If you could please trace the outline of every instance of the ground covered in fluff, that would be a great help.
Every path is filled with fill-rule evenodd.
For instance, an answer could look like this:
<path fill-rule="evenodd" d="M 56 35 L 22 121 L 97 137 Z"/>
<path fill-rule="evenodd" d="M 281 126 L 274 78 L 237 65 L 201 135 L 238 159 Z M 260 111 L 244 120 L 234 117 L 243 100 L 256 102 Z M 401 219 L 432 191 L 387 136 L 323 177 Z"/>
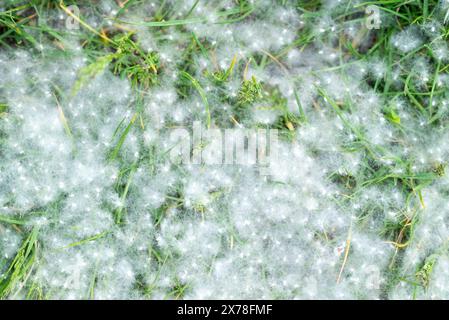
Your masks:
<path fill-rule="evenodd" d="M 313 1 L 222 0 L 152 1 L 114 0 L 91 1 L 1 0 L 0 5 L 0 298 L 7 299 L 215 299 L 428 299 L 449 298 L 449 181 L 445 171 L 449 150 L 449 48 L 449 2 L 445 0 L 384 1 L 336 0 Z M 192 130 L 195 122 L 205 129 L 276 129 L 279 134 L 277 156 L 265 169 L 255 164 L 186 163 L 182 153 L 174 162 L 172 149 L 180 142 L 171 135 L 176 127 Z M 192 142 L 192 158 L 198 152 L 207 158 L 222 141 L 213 134 L 200 143 Z"/>

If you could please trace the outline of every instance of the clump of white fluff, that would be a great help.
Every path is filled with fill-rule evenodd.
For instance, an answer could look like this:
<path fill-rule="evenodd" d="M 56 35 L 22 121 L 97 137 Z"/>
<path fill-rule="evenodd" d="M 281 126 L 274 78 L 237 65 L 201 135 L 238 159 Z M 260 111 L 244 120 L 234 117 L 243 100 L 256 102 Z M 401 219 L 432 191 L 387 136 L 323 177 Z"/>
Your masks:
<path fill-rule="evenodd" d="M 0 57 L 0 96 L 9 109 L 0 120 L 0 219 L 25 219 L 22 231 L 38 228 L 39 253 L 29 279 L 52 298 L 67 299 L 215 298 L 234 299 L 274 298 L 297 299 L 372 299 L 411 296 L 415 289 L 400 281 L 390 286 L 388 272 L 397 260 L 403 261 L 396 271 L 404 278 L 416 280 L 416 274 L 429 256 L 437 256 L 427 289 L 418 292 L 418 297 L 445 298 L 444 284 L 447 280 L 447 258 L 445 252 L 447 229 L 447 182 L 444 178 L 423 191 L 422 201 L 410 200 L 406 187 L 399 182 L 429 171 L 447 158 L 447 129 L 432 127 L 401 97 L 390 98 L 378 94 L 367 82 L 374 81 L 382 84 L 388 73 L 389 63 L 376 56 L 366 61 L 351 61 L 335 47 L 336 34 L 343 31 L 353 42 L 364 26 L 356 24 L 340 25 L 338 15 L 346 9 L 348 1 L 325 1 L 318 19 L 301 16 L 301 11 L 268 1 L 248 2 L 255 7 L 249 18 L 223 25 L 223 12 L 236 7 L 234 2 L 166 1 L 177 20 L 189 14 L 200 19 L 180 28 L 134 26 L 159 10 L 154 2 L 128 8 L 120 18 L 130 23 L 143 50 L 159 53 L 158 84 L 144 90 L 132 88 L 128 80 L 114 75 L 106 68 L 73 92 L 81 71 L 90 63 L 74 39 L 67 43 L 68 53 L 60 56 L 49 44 L 37 54 L 23 51 L 3 52 Z M 211 128 L 258 128 L 282 130 L 277 158 L 263 171 L 252 165 L 189 164 L 169 162 L 169 155 L 175 143 L 170 134 L 174 128 L 184 128 L 190 133 L 195 120 L 206 126 L 210 115 Z M 411 68 L 416 89 L 426 93 L 433 78 L 433 61 L 415 57 L 392 68 L 393 87 L 404 90 L 404 68 Z M 436 35 L 439 31 L 413 25 L 391 38 L 400 56 L 419 48 L 430 34 Z M 0 274 L 5 273 L 24 236 L 0 220 Z M 385 227 L 413 217 L 414 210 L 420 215 L 405 253 L 398 256 L 397 244 L 385 235 Z M 261 86 L 261 96 L 247 106 L 238 103 L 242 85 L 252 78 Z M 179 69 L 185 58 L 189 61 L 189 75 L 194 79 L 192 87 L 181 94 Z M 222 142 L 212 135 L 205 144 L 193 145 L 193 153 L 203 151 L 205 160 Z M 99 18 L 93 14 L 91 22 L 118 14 L 115 1 L 102 1 Z M 297 30 L 310 32 L 315 38 L 306 48 L 289 48 L 298 36 Z M 436 61 L 447 61 L 447 47 L 437 40 L 433 47 Z M 182 52 L 193 43 L 192 34 L 208 52 L 197 50 L 187 59 Z M 389 185 L 376 185 L 376 171 L 391 179 Z M 227 80 L 213 78 L 235 63 Z M 438 89 L 449 85 L 444 75 L 435 82 Z M 276 102 L 265 99 L 274 90 L 280 95 Z M 19 290 L 13 297 L 25 297 L 25 290 Z M 443 106 L 445 99 L 432 101 Z M 405 173 L 403 163 L 410 162 Z"/>

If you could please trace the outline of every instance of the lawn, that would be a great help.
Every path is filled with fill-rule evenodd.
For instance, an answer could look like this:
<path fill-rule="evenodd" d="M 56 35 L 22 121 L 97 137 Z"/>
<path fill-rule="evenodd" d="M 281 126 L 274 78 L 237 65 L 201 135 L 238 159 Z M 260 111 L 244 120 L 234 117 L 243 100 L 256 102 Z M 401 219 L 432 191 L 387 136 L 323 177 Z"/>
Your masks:
<path fill-rule="evenodd" d="M 0 299 L 449 299 L 449 181 L 446 174 L 449 152 L 449 0 L 322 0 L 293 1 L 283 0 L 104 0 L 94 1 L 44 0 L 0 0 Z"/>

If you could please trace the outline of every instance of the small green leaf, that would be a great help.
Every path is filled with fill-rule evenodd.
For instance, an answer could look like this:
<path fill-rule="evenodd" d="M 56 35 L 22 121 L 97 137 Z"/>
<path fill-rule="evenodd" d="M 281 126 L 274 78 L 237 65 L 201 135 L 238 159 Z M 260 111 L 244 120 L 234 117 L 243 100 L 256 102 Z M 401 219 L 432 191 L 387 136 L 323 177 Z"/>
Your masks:
<path fill-rule="evenodd" d="M 72 95 L 75 96 L 79 91 L 82 87 L 86 85 L 88 81 L 94 78 L 98 75 L 105 70 L 105 69 L 109 64 L 118 54 L 109 54 L 99 58 L 94 62 L 84 67 L 80 70 L 78 74 L 78 78 L 75 83 L 72 89 Z"/>
<path fill-rule="evenodd" d="M 251 104 L 258 100 L 262 98 L 262 86 L 260 82 L 259 83 L 253 75 L 251 79 L 252 80 L 244 80 L 238 94 L 238 104 L 241 106 Z"/>
<path fill-rule="evenodd" d="M 398 114 L 393 110 L 389 110 L 385 115 L 386 118 L 391 122 L 396 124 L 400 124 L 401 122 L 401 120 Z"/>

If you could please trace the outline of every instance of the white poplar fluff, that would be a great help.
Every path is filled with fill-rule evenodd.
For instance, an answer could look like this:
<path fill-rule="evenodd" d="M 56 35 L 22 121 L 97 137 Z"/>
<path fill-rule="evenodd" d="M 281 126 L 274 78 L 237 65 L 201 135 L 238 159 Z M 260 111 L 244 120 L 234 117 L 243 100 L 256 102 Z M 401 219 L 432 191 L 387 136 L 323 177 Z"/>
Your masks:
<path fill-rule="evenodd" d="M 447 75 L 434 80 L 435 63 L 448 61 L 448 49 L 442 38 L 444 21 L 405 28 L 391 37 L 391 45 L 403 56 L 431 41 L 435 60 L 418 55 L 394 65 L 381 55 L 350 61 L 336 43 L 339 33 L 361 48 L 373 39 L 360 36 L 367 28 L 359 21 L 342 23 L 338 18 L 348 5 L 357 5 L 362 1 L 325 1 L 314 18 L 293 8 L 268 1 L 247 1 L 255 7 L 249 18 L 227 23 L 222 11 L 236 8 L 235 1 L 166 1 L 176 14 L 173 20 L 191 16 L 199 19 L 184 26 L 147 27 L 140 23 L 159 11 L 160 2 L 147 2 L 129 9 L 119 17 L 135 30 L 135 40 L 145 51 L 159 53 L 158 83 L 137 91 L 129 78 L 115 75 L 109 65 L 80 82 L 82 75 L 93 62 L 80 44 L 82 36 L 91 32 L 82 28 L 60 40 L 65 52 L 49 41 L 42 43 L 40 49 L 0 49 L 0 97 L 8 109 L 0 118 L 0 282 L 10 278 L 9 266 L 29 233 L 36 230 L 38 247 L 29 276 L 9 292 L 7 298 L 18 299 L 28 297 L 30 284 L 44 293 L 43 297 L 55 299 L 343 299 L 448 298 L 449 230 L 448 179 L 444 176 L 412 190 L 399 180 L 406 175 L 416 182 L 442 167 L 448 156 L 448 101 L 440 95 L 424 96 L 438 110 L 442 125 L 434 125 L 419 115 L 419 107 L 402 95 L 384 96 L 368 84 L 391 77 L 388 85 L 402 93 L 404 89 L 403 72 L 409 69 L 413 90 L 427 92 L 435 80 L 434 91 L 449 89 Z M 260 167 L 248 165 L 173 163 L 168 156 L 178 142 L 171 138 L 172 129 L 182 127 L 192 131 L 195 120 L 214 129 L 267 128 L 280 130 L 278 155 L 262 175 Z M 102 1 L 86 21 L 92 26 L 101 25 L 120 11 L 115 1 Z M 238 105 L 242 84 L 253 79 L 262 84 L 260 96 L 245 107 Z M 311 31 L 313 42 L 274 57 L 273 53 L 289 47 L 302 33 Z M 197 50 L 188 58 L 192 68 L 181 66 L 185 48 L 197 41 L 208 47 L 209 53 Z M 212 135 L 205 145 L 194 145 L 192 153 L 219 149 L 222 140 Z M 194 81 L 187 97 L 180 94 L 180 80 L 186 70 Z M 394 183 L 379 185 L 373 170 L 385 173 Z M 230 78 L 218 84 L 213 73 L 231 69 Z M 58 19 L 60 9 L 48 11 L 48 23 Z M 302 120 L 296 124 L 282 117 L 286 114 Z M 279 99 L 272 101 L 265 97 L 275 92 Z M 243 108 L 238 120 L 232 115 Z M 442 2 L 438 10 L 443 11 L 448 5 Z"/>

